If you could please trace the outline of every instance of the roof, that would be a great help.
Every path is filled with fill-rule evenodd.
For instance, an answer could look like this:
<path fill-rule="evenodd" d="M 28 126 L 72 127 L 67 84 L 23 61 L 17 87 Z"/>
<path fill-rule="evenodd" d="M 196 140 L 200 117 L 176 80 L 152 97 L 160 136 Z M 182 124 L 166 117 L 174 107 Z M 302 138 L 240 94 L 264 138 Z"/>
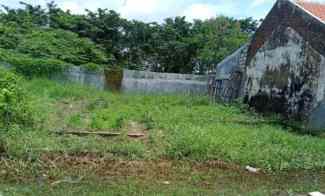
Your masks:
<path fill-rule="evenodd" d="M 318 18 L 324 22 L 325 22 L 325 3 L 311 2 L 312 1 L 302 0 L 297 0 L 295 3 L 312 14 L 313 15 Z"/>

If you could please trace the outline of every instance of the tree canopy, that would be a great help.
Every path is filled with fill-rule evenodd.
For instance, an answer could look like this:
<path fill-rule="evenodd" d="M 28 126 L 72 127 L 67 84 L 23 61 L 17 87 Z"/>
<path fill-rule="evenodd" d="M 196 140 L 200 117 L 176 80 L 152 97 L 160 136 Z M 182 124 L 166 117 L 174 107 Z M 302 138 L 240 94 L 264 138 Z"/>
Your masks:
<path fill-rule="evenodd" d="M 79 15 L 60 9 L 55 2 L 48 3 L 46 8 L 35 6 L 22 2 L 23 8 L 16 9 L 5 6 L 0 14 L 0 48 L 10 50 L 29 55 L 33 58 L 50 58 L 77 65 L 91 63 L 103 65 L 120 66 L 127 68 L 163 72 L 186 73 L 205 73 L 210 70 L 224 58 L 247 41 L 249 37 L 257 28 L 258 22 L 252 18 L 238 19 L 222 16 L 218 16 L 208 20 L 196 20 L 192 22 L 188 22 L 185 17 L 168 18 L 162 23 L 147 23 L 140 21 L 123 19 L 117 12 L 101 8 L 95 11 L 86 10 L 85 14 Z"/>

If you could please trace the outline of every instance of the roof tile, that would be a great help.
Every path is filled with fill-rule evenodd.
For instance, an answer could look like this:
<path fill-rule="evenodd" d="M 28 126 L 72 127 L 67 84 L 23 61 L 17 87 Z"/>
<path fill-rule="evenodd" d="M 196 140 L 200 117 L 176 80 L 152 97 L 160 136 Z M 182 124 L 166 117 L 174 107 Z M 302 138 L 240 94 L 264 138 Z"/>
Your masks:
<path fill-rule="evenodd" d="M 325 21 L 325 5 L 324 3 L 320 3 L 301 0 L 298 0 L 295 2 L 306 10 L 313 14 L 315 16 L 322 20 L 324 23 Z"/>

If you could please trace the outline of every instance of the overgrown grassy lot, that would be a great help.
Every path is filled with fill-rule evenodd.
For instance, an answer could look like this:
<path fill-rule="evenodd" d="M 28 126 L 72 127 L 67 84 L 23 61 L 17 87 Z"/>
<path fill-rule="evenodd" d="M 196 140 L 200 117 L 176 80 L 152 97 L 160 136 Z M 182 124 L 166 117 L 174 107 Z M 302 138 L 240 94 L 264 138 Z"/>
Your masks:
<path fill-rule="evenodd" d="M 162 158 L 188 160 L 222 160 L 230 163 L 260 167 L 266 170 L 309 169 L 325 168 L 325 142 L 323 138 L 299 135 L 273 123 L 267 124 L 268 119 L 264 119 L 253 113 L 236 106 L 215 105 L 210 103 L 207 97 L 142 95 L 124 95 L 98 91 L 94 89 L 81 87 L 76 85 L 62 85 L 46 80 L 37 79 L 26 83 L 25 87 L 32 96 L 34 111 L 38 127 L 33 130 L 10 131 L 10 136 L 6 137 L 6 145 L 9 154 L 14 157 L 23 157 L 36 158 L 46 152 L 82 153 L 87 152 L 103 154 L 110 153 L 116 157 L 121 157 L 129 159 L 158 159 Z M 97 137 L 60 136 L 54 133 L 59 131 L 83 131 L 122 132 L 122 136 L 109 138 Z M 148 136 L 143 140 L 135 140 L 127 137 L 127 133 L 133 129 L 142 131 Z"/>
<path fill-rule="evenodd" d="M 2 136 L 1 150 L 7 158 L 3 159 L 0 168 L 1 189 L 3 193 L 11 195 L 34 195 L 42 192 L 51 195 L 61 195 L 70 190 L 72 195 L 114 195 L 118 194 L 123 195 L 212 195 L 217 193 L 223 195 L 243 194 L 252 195 L 294 195 L 293 193 L 324 189 L 325 181 L 325 143 L 324 138 L 298 134 L 293 130 L 283 127 L 272 119 L 264 118 L 238 105 L 230 105 L 212 104 L 207 97 L 165 95 L 116 94 L 70 84 L 61 84 L 43 79 L 35 79 L 24 83 L 32 102 L 35 124 L 34 128 L 22 130 L 14 127 Z M 103 137 L 95 135 L 81 136 L 63 133 L 77 131 L 121 133 L 121 136 Z M 262 168 L 261 174 L 256 176 L 245 172 L 245 165 Z M 130 137 L 134 133 L 144 135 L 138 138 Z"/>

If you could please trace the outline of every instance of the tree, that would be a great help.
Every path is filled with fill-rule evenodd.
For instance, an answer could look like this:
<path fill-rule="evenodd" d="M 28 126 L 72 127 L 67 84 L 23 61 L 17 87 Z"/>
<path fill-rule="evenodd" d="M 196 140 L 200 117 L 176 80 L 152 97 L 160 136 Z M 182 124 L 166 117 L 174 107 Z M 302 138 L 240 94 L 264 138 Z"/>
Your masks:
<path fill-rule="evenodd" d="M 205 21 L 195 21 L 194 29 L 196 32 L 196 39 L 200 46 L 196 62 L 196 70 L 201 73 L 206 71 L 213 70 L 215 66 L 227 56 L 233 52 L 248 40 L 248 33 L 242 31 L 241 27 L 239 22 L 231 18 L 221 16 L 214 19 L 210 19 Z"/>
<path fill-rule="evenodd" d="M 33 6 L 23 2 L 24 8 L 18 9 L 14 9 L 4 6 L 4 12 L 0 13 L 0 32 L 0 44 L 2 44 L 2 48 L 12 49 L 21 43 L 21 35 L 25 35 L 36 42 L 33 43 L 24 41 L 24 45 L 20 45 L 20 51 L 33 53 L 45 56 L 51 54 L 56 53 L 53 45 L 49 44 L 52 49 L 48 51 L 31 48 L 38 44 L 38 49 L 45 47 L 41 43 L 46 42 L 45 38 L 50 33 L 45 33 L 44 26 L 49 27 L 49 31 L 57 30 L 55 32 L 59 34 L 60 30 L 70 31 L 76 33 L 79 37 L 88 38 L 96 44 L 97 48 L 101 48 L 111 60 L 110 63 L 117 65 L 121 65 L 127 68 L 164 72 L 187 73 L 204 73 L 212 69 L 222 60 L 241 45 L 248 41 L 249 36 L 255 32 L 258 26 L 258 22 L 251 18 L 237 20 L 232 18 L 222 16 L 207 20 L 197 20 L 192 23 L 186 21 L 185 17 L 166 18 L 163 24 L 153 23 L 149 23 L 133 20 L 130 21 L 122 18 L 117 12 L 106 9 L 98 9 L 95 11 L 86 10 L 86 14 L 73 14 L 69 11 L 63 11 L 53 1 L 47 4 L 47 9 L 44 9 L 40 6 Z M 77 63 L 79 62 L 71 59 L 68 62 Z M 74 44 L 67 41 L 68 45 Z M 54 58 L 62 59 L 62 56 Z M 71 56 L 75 57 L 76 53 Z"/>
<path fill-rule="evenodd" d="M 196 51 L 195 47 L 192 41 L 192 24 L 186 21 L 185 17 L 178 17 L 174 18 L 167 18 L 162 26 L 161 33 L 160 31 L 160 36 L 162 43 L 157 49 L 158 54 L 159 58 L 158 59 L 160 65 L 160 70 L 165 72 L 186 73 L 191 73 L 193 70 L 193 66 L 192 61 L 195 55 Z"/>
<path fill-rule="evenodd" d="M 33 25 L 40 26 L 45 26 L 47 23 L 47 14 L 45 10 L 40 6 L 33 6 L 30 4 L 23 2 L 19 3 L 25 7 L 21 9 L 12 9 L 6 6 L 2 5 L 2 6 L 5 11 L 0 16 L 0 21 L 3 22 L 14 22 L 23 26 L 27 28 L 30 26 L 35 26 Z"/>
<path fill-rule="evenodd" d="M 248 18 L 239 20 L 241 30 L 246 33 L 251 34 L 255 33 L 255 32 L 257 29 L 259 25 L 259 22 L 251 17 Z"/>

